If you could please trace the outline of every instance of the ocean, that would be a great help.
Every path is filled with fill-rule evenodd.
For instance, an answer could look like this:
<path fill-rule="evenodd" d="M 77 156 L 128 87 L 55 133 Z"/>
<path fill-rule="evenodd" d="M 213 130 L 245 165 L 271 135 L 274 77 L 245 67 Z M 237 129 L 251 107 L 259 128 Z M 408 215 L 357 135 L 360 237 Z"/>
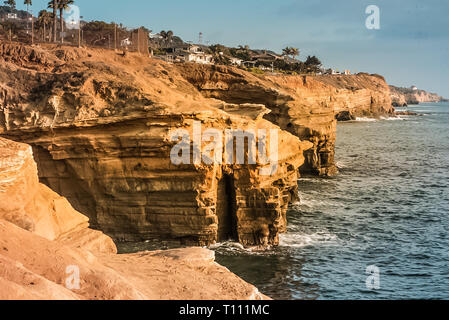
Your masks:
<path fill-rule="evenodd" d="M 306 177 L 299 181 L 301 201 L 293 206 L 288 215 L 289 224 L 288 233 L 282 236 L 280 248 L 264 253 L 254 253 L 246 251 L 233 244 L 223 244 L 216 249 L 217 261 L 274 299 L 449 299 L 449 104 L 425 104 L 408 108 L 424 115 L 380 120 L 366 119 L 338 125 L 338 139 L 336 149 L 336 159 L 341 172 L 337 177 L 325 179 Z M 372 274 L 366 272 L 369 266 L 375 266 L 377 283 L 373 289 Z"/>
<path fill-rule="evenodd" d="M 215 246 L 217 261 L 245 280 L 255 285 L 263 293 L 275 299 L 324 299 L 328 300 L 353 299 L 449 299 L 449 103 L 412 106 L 407 109 L 423 114 L 422 116 L 403 116 L 398 119 L 361 119 L 357 121 L 339 124 L 336 151 L 336 158 L 341 172 L 334 178 L 303 177 L 299 182 L 301 201 L 292 206 L 288 214 L 289 225 L 287 233 L 281 236 L 281 246 L 265 252 L 254 252 L 246 250 L 236 243 L 223 243 Z M 171 247 L 160 243 L 154 244 L 118 244 L 121 253 L 156 249 L 165 249 Z M 379 272 L 374 274 L 367 272 L 367 268 Z"/>

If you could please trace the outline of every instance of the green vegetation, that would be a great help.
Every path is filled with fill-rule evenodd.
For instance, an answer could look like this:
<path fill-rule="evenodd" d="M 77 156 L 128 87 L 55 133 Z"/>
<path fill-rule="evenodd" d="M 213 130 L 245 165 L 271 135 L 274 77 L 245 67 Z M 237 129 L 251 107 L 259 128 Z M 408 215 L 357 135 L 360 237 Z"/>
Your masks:
<path fill-rule="evenodd" d="M 74 4 L 74 0 L 50 0 L 48 4 L 48 8 L 53 9 L 53 14 L 55 15 L 54 19 L 57 20 L 56 14 L 59 9 L 60 28 L 61 39 L 61 43 L 65 42 L 64 41 L 64 21 L 63 14 L 64 10 L 68 9 L 70 5 Z M 55 25 L 54 40 L 56 43 L 56 27 L 57 23 L 55 21 Z"/>
<path fill-rule="evenodd" d="M 4 1 L 4 4 L 8 6 L 12 9 L 16 9 L 16 1 L 14 0 L 8 0 Z"/>
<path fill-rule="evenodd" d="M 43 41 L 46 41 L 47 37 L 47 27 L 50 31 L 51 29 L 51 22 L 53 21 L 53 17 L 52 13 L 45 10 L 41 10 L 39 13 L 37 21 L 37 27 L 42 33 L 43 37 Z M 51 39 L 51 34 L 50 32 L 48 39 Z"/>
<path fill-rule="evenodd" d="M 285 47 L 287 48 L 283 49 L 283 55 L 286 56 L 291 56 L 294 61 L 297 55 L 298 57 L 300 54 L 300 52 L 298 48 L 289 47 Z"/>
<path fill-rule="evenodd" d="M 235 65 L 256 74 L 261 74 L 267 71 L 288 74 L 313 74 L 324 72 L 320 59 L 315 56 L 309 56 L 303 61 L 299 60 L 300 52 L 299 48 L 289 47 L 284 48 L 280 54 L 267 50 L 258 50 L 252 49 L 247 45 L 240 45 L 236 48 L 225 46 L 221 44 L 214 44 L 209 46 L 200 45 L 201 51 L 212 56 L 215 63 L 222 65 Z M 75 0 L 50 0 L 47 7 L 53 11 L 40 10 L 36 23 L 39 33 L 44 41 L 57 41 L 59 31 L 61 43 L 64 43 L 64 10 L 68 9 L 70 5 L 74 4 Z M 84 24 L 82 29 L 83 33 L 82 38 L 84 43 L 91 45 L 108 46 L 112 48 L 111 43 L 113 39 L 121 40 L 129 36 L 129 30 L 121 24 L 109 23 L 102 21 L 92 21 Z M 149 38 L 149 45 L 154 54 L 161 56 L 188 49 L 191 44 L 186 43 L 171 30 L 163 30 Z M 25 12 L 15 10 L 16 0 L 8 0 L 3 2 L 9 7 L 0 7 L 0 13 L 17 13 L 20 21 L 6 21 L 0 25 L 0 31 L 8 32 L 10 37 L 20 38 L 19 33 L 26 18 L 30 15 Z M 28 9 L 33 0 L 23 0 Z M 68 36 L 74 39 L 78 36 L 68 30 Z M 149 35 L 151 30 L 143 28 Z M 58 28 L 58 18 L 60 23 Z"/>

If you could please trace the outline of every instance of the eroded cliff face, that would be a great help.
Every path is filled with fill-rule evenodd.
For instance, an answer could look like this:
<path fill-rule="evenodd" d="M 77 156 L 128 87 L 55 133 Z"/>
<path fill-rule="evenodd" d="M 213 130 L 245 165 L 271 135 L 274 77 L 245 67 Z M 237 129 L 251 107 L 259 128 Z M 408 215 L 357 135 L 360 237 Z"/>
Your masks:
<path fill-rule="evenodd" d="M 73 209 L 65 199 L 38 183 L 36 165 L 33 160 L 30 146 L 10 141 L 0 138 L 0 299 L 55 300 L 126 300 L 130 299 L 147 300 L 172 300 L 249 299 L 256 300 L 268 299 L 253 286 L 245 282 L 214 261 L 214 253 L 206 249 L 198 248 L 191 248 L 123 255 L 117 255 L 113 241 L 102 233 L 88 228 L 88 219 Z M 79 275 L 79 282 L 73 277 Z"/>
<path fill-rule="evenodd" d="M 263 118 L 268 110 L 256 102 L 231 104 L 225 101 L 205 97 L 173 66 L 132 54 L 124 58 L 110 51 L 61 48 L 50 47 L 42 49 L 3 44 L 0 69 L 0 134 L 14 140 L 31 144 L 38 164 L 40 179 L 53 190 L 66 197 L 76 209 L 88 215 L 93 226 L 120 240 L 146 240 L 152 238 L 178 239 L 185 244 L 206 245 L 230 238 L 247 245 L 277 245 L 279 233 L 286 230 L 286 214 L 289 203 L 297 198 L 298 169 L 304 162 L 304 153 L 312 144 L 280 129 L 277 141 L 279 146 L 277 170 L 271 175 L 261 175 L 260 170 L 268 166 L 260 161 L 250 165 L 216 163 L 212 165 L 201 163 L 174 165 L 169 156 L 175 144 L 170 138 L 175 130 L 183 129 L 195 138 L 194 125 L 200 123 L 203 132 L 211 127 L 221 132 L 231 129 L 240 130 L 279 130 L 277 126 Z M 208 144 L 200 144 L 203 152 Z M 188 148 L 192 150 L 195 146 L 189 142 Z"/>
<path fill-rule="evenodd" d="M 200 66 L 188 64 L 178 65 L 182 75 L 200 91 L 205 97 L 218 99 L 230 103 L 255 103 L 262 104 L 271 110 L 264 118 L 301 139 L 312 143 L 313 147 L 305 152 L 306 162 L 301 168 L 301 173 L 310 173 L 320 175 L 333 175 L 337 173 L 334 156 L 337 120 L 352 120 L 362 116 L 377 117 L 394 113 L 391 101 L 389 88 L 384 79 L 376 75 L 361 74 L 350 76 L 285 76 L 281 75 L 265 76 L 254 75 L 238 69 L 221 66 Z"/>
<path fill-rule="evenodd" d="M 437 102 L 448 101 L 442 97 L 435 93 L 430 93 L 426 91 L 422 90 L 414 90 L 410 88 L 403 88 L 392 86 L 390 86 L 392 101 L 393 106 L 399 106 L 399 107 L 429 102 Z"/>

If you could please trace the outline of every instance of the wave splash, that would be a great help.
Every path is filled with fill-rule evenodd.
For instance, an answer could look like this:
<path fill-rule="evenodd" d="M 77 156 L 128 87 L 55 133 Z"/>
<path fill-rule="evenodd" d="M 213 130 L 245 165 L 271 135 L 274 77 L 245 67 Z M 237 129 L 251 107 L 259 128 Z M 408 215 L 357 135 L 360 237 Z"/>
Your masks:
<path fill-rule="evenodd" d="M 283 247 L 300 248 L 322 244 L 328 244 L 337 243 L 339 239 L 337 235 L 325 232 L 320 232 L 311 234 L 291 233 L 287 233 L 280 236 L 280 246 Z"/>

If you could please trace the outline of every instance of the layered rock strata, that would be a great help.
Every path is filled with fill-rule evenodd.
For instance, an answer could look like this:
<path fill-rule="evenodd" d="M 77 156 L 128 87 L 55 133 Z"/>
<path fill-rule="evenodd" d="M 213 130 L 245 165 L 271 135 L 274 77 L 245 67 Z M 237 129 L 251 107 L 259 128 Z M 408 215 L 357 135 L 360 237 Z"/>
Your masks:
<path fill-rule="evenodd" d="M 433 103 L 438 102 L 449 101 L 435 93 L 430 93 L 426 91 L 417 89 L 407 88 L 402 88 L 394 86 L 390 86 L 392 102 L 393 106 L 397 107 L 401 107 L 411 105 L 416 105 L 422 103 L 430 102 Z"/>
<path fill-rule="evenodd" d="M 1 48 L 3 61 L 0 67 L 0 133 L 11 139 L 31 143 L 38 165 L 40 179 L 53 190 L 66 197 L 76 209 L 88 215 L 93 226 L 120 240 L 146 240 L 150 238 L 164 238 L 177 239 L 186 244 L 206 245 L 228 239 L 238 240 L 245 245 L 277 245 L 279 233 L 286 230 L 286 214 L 289 203 L 297 197 L 298 168 L 304 163 L 304 152 L 312 146 L 310 142 L 301 140 L 262 118 L 268 111 L 259 104 L 231 104 L 220 100 L 203 97 L 193 85 L 173 66 L 132 54 L 124 58 L 110 51 L 61 48 L 40 49 L 3 44 Z M 225 163 L 217 162 L 209 166 L 202 161 L 179 165 L 174 164 L 170 156 L 177 142 L 170 139 L 176 130 L 183 129 L 194 141 L 198 138 L 194 128 L 199 124 L 203 133 L 212 127 L 222 133 L 228 130 L 278 131 L 277 169 L 270 175 L 260 175 L 261 169 L 267 169 L 267 164 L 258 159 L 252 164 Z M 188 149 L 193 153 L 197 147 L 194 142 L 188 142 Z M 200 143 L 200 149 L 206 153 L 207 143 Z M 245 158 L 249 159 L 250 149 L 245 147 Z M 220 148 L 224 155 L 226 145 L 225 140 Z"/>
<path fill-rule="evenodd" d="M 313 147 L 305 152 L 306 163 L 301 167 L 301 173 L 310 173 L 320 175 L 334 175 L 337 171 L 334 158 L 337 120 L 349 120 L 364 116 L 375 117 L 394 114 L 394 109 L 391 105 L 391 101 L 389 87 L 381 76 L 375 75 L 361 74 L 349 76 L 319 76 L 255 75 L 238 69 L 221 66 L 200 66 L 189 64 L 183 64 L 178 67 L 182 75 L 200 91 L 205 97 L 212 98 L 235 104 L 250 103 L 262 104 L 272 111 L 264 116 L 268 120 L 301 139 L 313 143 Z"/>
<path fill-rule="evenodd" d="M 73 209 L 66 200 L 38 183 L 37 173 L 30 147 L 0 138 L 0 299 L 51 300 L 120 300 L 137 299 L 141 300 L 174 299 L 186 300 L 221 299 L 238 300 L 249 299 L 257 300 L 268 299 L 253 286 L 245 282 L 214 261 L 214 252 L 199 248 L 191 248 L 124 255 L 117 255 L 115 246 L 111 239 L 100 232 L 88 229 L 88 219 Z"/>

